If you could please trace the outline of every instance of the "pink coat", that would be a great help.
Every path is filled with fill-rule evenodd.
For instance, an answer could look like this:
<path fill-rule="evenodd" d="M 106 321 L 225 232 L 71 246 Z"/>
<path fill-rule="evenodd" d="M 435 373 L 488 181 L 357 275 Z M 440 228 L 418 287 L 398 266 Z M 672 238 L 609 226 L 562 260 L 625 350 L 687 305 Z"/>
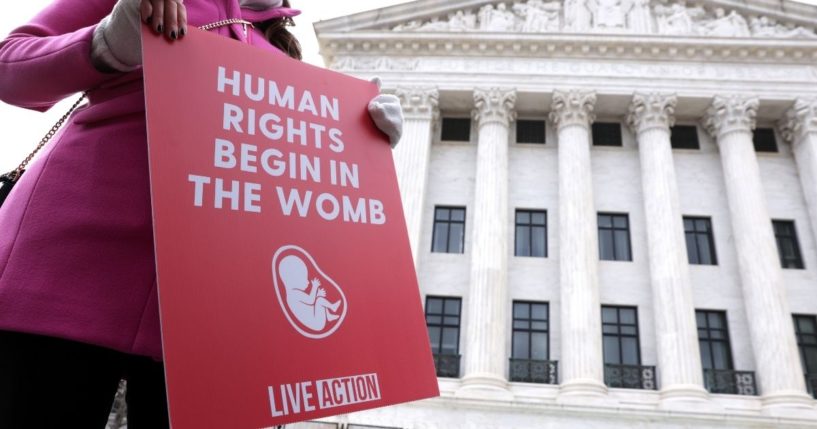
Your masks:
<path fill-rule="evenodd" d="M 12 32 L 0 45 L 0 98 L 7 103 L 44 112 L 63 98 L 91 88 L 89 105 L 78 110 L 66 124 L 59 138 L 49 143 L 16 186 L 0 210 L 0 329 L 54 336 L 161 359 L 161 347 L 153 247 L 142 77 L 140 69 L 131 73 L 102 74 L 90 64 L 91 41 L 96 24 L 110 12 L 116 0 L 56 0 L 29 23 Z M 237 0 L 186 0 L 190 26 L 198 26 L 228 18 L 242 18 L 257 22 L 266 19 L 266 12 L 242 11 Z M 284 54 L 269 45 L 257 29 L 250 42 L 278 55 Z M 211 30 L 235 39 L 243 39 L 240 25 Z"/>

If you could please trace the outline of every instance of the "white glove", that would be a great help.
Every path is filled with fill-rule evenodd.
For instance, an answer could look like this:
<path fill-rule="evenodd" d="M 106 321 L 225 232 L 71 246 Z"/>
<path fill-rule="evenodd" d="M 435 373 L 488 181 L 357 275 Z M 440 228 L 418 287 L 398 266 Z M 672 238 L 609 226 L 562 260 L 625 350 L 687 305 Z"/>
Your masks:
<path fill-rule="evenodd" d="M 93 64 L 106 66 L 111 69 L 123 72 L 131 71 L 141 66 L 140 11 L 140 0 L 118 0 L 110 14 L 102 19 L 95 30 L 92 43 L 91 56 Z"/>
<path fill-rule="evenodd" d="M 384 133 L 388 136 L 392 149 L 396 146 L 400 139 L 402 134 L 403 120 L 402 108 L 399 100 L 396 96 L 389 94 L 380 94 L 372 99 L 368 105 L 368 111 L 376 126 Z M 381 84 L 380 79 L 376 77 L 371 80 L 377 84 L 379 90 Z"/>

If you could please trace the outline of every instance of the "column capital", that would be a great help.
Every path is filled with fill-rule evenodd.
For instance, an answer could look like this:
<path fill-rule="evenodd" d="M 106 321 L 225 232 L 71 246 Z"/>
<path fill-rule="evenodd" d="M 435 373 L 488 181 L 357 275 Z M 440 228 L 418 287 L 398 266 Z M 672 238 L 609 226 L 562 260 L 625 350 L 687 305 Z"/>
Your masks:
<path fill-rule="evenodd" d="M 755 128 L 757 111 L 759 106 L 759 99 L 754 96 L 746 96 L 734 95 L 726 96 L 716 95 L 712 103 L 705 113 L 702 125 L 713 138 L 717 139 L 732 132 L 750 132 Z"/>
<path fill-rule="evenodd" d="M 795 145 L 802 141 L 808 134 L 817 133 L 817 98 L 796 99 L 794 106 L 787 110 L 783 118 L 779 121 L 778 126 L 781 134 L 787 143 Z"/>
<path fill-rule="evenodd" d="M 655 93 L 642 93 L 636 92 L 630 105 L 627 119 L 627 123 L 633 132 L 637 134 L 651 129 L 658 128 L 668 131 L 670 127 L 674 125 L 675 120 L 674 115 L 675 108 L 677 104 L 677 97 L 675 94 Z"/>
<path fill-rule="evenodd" d="M 401 87 L 396 90 L 395 95 L 399 98 L 403 111 L 404 117 L 408 119 L 430 119 L 435 120 L 439 115 L 439 93 L 436 87 Z"/>
<path fill-rule="evenodd" d="M 587 129 L 595 119 L 594 108 L 596 101 L 596 95 L 594 91 L 589 91 L 574 89 L 569 90 L 554 90 L 549 118 L 559 130 L 560 129 L 568 126 L 577 125 Z"/>
<path fill-rule="evenodd" d="M 501 88 L 476 88 L 473 93 L 475 105 L 473 116 L 480 127 L 489 123 L 498 123 L 507 127 L 516 117 L 516 113 L 514 109 L 517 97 L 515 89 Z"/>

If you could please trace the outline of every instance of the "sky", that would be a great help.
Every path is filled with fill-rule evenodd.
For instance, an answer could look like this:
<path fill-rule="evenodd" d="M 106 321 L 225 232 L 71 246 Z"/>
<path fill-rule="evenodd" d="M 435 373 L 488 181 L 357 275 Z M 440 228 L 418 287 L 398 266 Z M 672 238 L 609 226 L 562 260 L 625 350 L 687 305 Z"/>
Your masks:
<path fill-rule="evenodd" d="M 14 168 L 36 145 L 45 133 L 68 108 L 76 98 L 59 103 L 48 112 L 40 113 L 14 107 L 0 102 L 0 128 L 4 132 L 0 141 L 0 173 L 4 173 Z M 303 13 L 295 19 L 296 25 L 292 30 L 303 46 L 305 61 L 318 65 L 324 65 L 318 53 L 318 45 L 312 27 L 312 23 L 318 21 L 407 2 L 406 0 L 361 0 L 345 1 L 323 0 L 292 0 L 293 7 L 301 8 Z M 5 7 L 0 18 L 0 37 L 4 37 L 16 27 L 24 23 L 53 0 L 25 0 L 13 2 L 13 7 Z M 817 0 L 802 0 L 803 2 L 817 5 Z"/>

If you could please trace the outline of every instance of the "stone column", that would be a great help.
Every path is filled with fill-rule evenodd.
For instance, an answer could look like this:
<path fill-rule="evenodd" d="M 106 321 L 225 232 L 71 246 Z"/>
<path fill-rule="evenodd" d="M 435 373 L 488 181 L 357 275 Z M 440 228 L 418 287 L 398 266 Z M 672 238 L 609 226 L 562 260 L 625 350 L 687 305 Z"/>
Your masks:
<path fill-rule="evenodd" d="M 793 107 L 789 109 L 780 124 L 781 133 L 788 143 L 792 145 L 802 187 L 808 210 L 811 230 L 814 234 L 815 243 L 817 240 L 817 99 L 798 99 Z"/>
<path fill-rule="evenodd" d="M 467 299 L 463 383 L 463 388 L 507 388 L 506 364 L 508 355 L 505 351 L 507 331 L 506 321 L 507 303 L 507 265 L 509 236 L 508 181 L 508 154 L 509 124 L 514 118 L 515 90 L 493 88 L 474 90 L 475 107 L 474 116 L 479 128 L 473 220 L 470 237 L 472 241 L 471 250 L 470 287 Z"/>
<path fill-rule="evenodd" d="M 395 165 L 412 253 L 416 266 L 418 259 L 423 220 L 422 218 L 428 173 L 431 143 L 434 126 L 439 116 L 438 103 L 438 92 L 436 88 L 400 88 L 395 92 L 401 102 L 404 116 L 403 135 L 400 142 L 393 151 Z"/>
<path fill-rule="evenodd" d="M 594 92 L 574 90 L 557 91 L 553 95 L 550 117 L 551 121 L 558 129 L 560 288 L 561 304 L 561 357 L 560 366 L 562 394 L 602 394 L 607 391 L 603 381 L 603 368 L 600 308 L 598 285 L 598 256 L 597 215 L 594 205 L 590 155 L 590 125 L 594 119 L 593 111 L 596 98 Z"/>
<path fill-rule="evenodd" d="M 704 119 L 704 127 L 718 141 L 728 203 L 738 260 L 739 273 L 743 288 L 743 295 L 755 360 L 759 387 L 765 407 L 780 405 L 809 406 L 811 400 L 806 394 L 790 310 L 788 305 L 776 243 L 766 203 L 752 137 L 759 101 L 756 97 L 716 96 Z"/>
<path fill-rule="evenodd" d="M 653 304 L 657 340 L 658 366 L 662 400 L 679 399 L 702 399 L 708 396 L 704 389 L 692 292 L 676 175 L 674 169 L 670 138 L 670 128 L 674 122 L 674 114 L 677 98 L 674 94 L 644 94 L 636 93 L 630 106 L 627 122 L 637 137 L 641 166 L 641 176 L 646 224 Z"/>

